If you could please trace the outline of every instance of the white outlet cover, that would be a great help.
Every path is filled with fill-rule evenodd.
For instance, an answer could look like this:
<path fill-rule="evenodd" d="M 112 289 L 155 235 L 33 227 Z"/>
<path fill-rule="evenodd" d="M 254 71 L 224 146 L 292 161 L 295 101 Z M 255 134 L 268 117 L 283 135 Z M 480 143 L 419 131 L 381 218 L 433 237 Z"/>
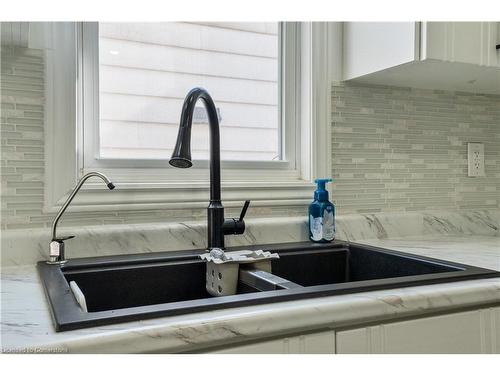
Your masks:
<path fill-rule="evenodd" d="M 470 142 L 467 144 L 468 152 L 468 177 L 476 177 L 485 176 L 485 170 L 484 166 L 485 161 L 484 150 L 484 143 Z"/>

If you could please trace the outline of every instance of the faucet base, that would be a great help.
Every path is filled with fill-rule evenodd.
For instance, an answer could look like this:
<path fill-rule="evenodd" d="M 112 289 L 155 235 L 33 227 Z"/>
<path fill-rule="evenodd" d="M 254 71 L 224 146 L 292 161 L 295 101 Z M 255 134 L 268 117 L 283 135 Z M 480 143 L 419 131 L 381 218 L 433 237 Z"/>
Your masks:
<path fill-rule="evenodd" d="M 52 265 L 61 265 L 66 263 L 68 261 L 66 260 L 57 260 L 51 261 L 53 260 L 49 260 L 45 262 L 47 263 L 45 264 Z"/>
<path fill-rule="evenodd" d="M 62 238 L 51 241 L 49 248 L 49 260 L 45 263 L 50 264 L 63 264 L 67 262 L 65 258 L 65 245 L 64 240 L 67 238 Z"/>

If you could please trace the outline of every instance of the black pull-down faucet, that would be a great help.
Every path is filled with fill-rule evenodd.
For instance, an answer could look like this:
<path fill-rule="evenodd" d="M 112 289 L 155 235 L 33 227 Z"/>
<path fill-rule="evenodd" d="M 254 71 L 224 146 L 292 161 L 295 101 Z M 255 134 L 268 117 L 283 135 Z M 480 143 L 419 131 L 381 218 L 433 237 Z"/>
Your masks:
<path fill-rule="evenodd" d="M 186 96 L 182 109 L 178 135 L 175 147 L 171 158 L 169 161 L 170 165 L 179 168 L 188 168 L 192 166 L 191 155 L 191 130 L 194 110 L 198 99 L 202 100 L 204 104 L 208 115 L 210 139 L 210 202 L 207 209 L 208 227 L 208 249 L 219 248 L 224 250 L 224 235 L 233 234 L 243 234 L 245 229 L 244 217 L 250 201 L 246 201 L 239 219 L 224 219 L 224 208 L 221 201 L 220 153 L 220 130 L 217 112 L 214 102 L 208 92 L 202 88 L 194 88 Z"/>

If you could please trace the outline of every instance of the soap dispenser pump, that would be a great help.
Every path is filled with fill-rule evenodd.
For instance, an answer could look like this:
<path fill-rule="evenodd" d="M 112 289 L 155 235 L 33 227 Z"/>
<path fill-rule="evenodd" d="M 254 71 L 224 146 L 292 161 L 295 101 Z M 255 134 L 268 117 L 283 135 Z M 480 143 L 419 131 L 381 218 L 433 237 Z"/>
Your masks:
<path fill-rule="evenodd" d="M 317 188 L 314 193 L 314 200 L 309 207 L 309 237 L 312 242 L 331 242 L 335 236 L 335 206 L 329 201 L 328 192 L 325 187 L 326 183 L 331 182 L 333 179 L 316 179 Z"/>

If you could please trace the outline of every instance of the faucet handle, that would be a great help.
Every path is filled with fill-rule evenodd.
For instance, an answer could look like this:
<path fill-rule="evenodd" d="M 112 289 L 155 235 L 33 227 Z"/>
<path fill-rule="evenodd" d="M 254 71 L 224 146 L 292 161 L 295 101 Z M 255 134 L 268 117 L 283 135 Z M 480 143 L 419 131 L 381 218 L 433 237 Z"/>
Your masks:
<path fill-rule="evenodd" d="M 246 212 L 250 204 L 250 200 L 246 200 L 243 207 L 241 212 L 240 214 L 239 221 L 243 221 L 244 218 L 246 214 Z"/>
<path fill-rule="evenodd" d="M 245 224 L 244 219 L 247 210 L 250 204 L 250 200 L 246 200 L 242 209 L 239 219 L 234 218 L 226 219 L 224 221 L 222 228 L 224 235 L 228 235 L 231 234 L 235 235 L 239 234 L 243 234 L 245 230 Z"/>

